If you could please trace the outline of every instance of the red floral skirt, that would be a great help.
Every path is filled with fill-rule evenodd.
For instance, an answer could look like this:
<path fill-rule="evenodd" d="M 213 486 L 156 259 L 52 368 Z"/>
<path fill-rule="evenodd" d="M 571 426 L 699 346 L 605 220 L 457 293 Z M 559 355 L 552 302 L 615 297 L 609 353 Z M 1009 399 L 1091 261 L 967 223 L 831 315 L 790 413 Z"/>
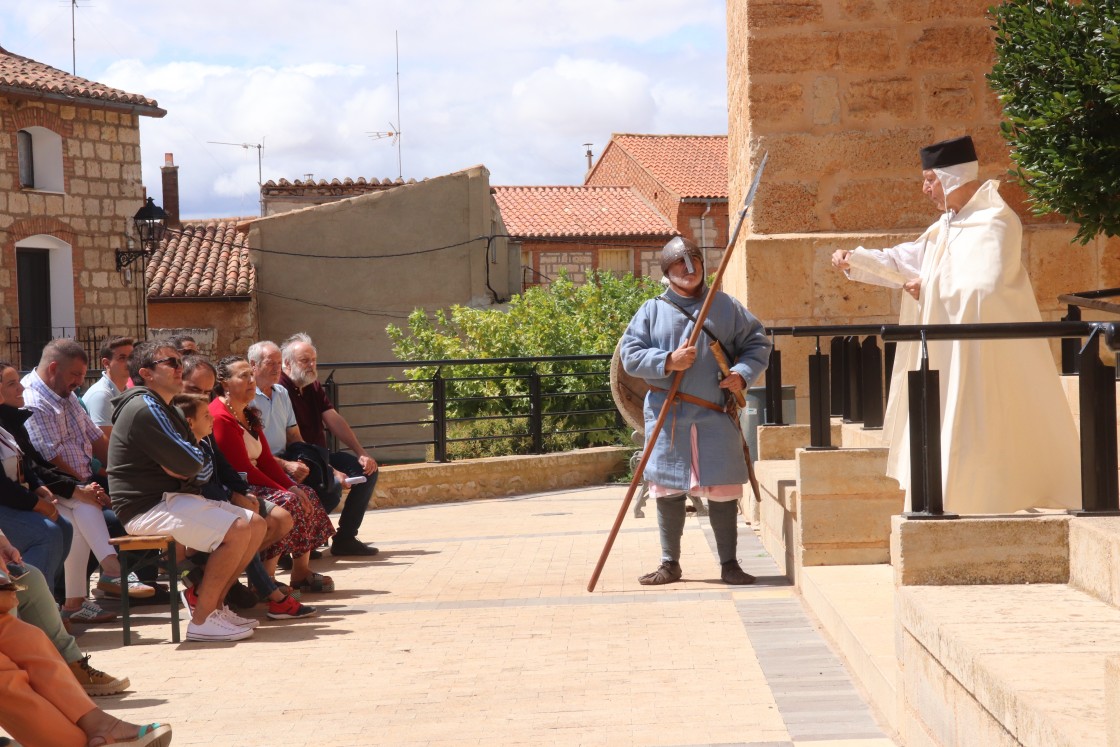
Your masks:
<path fill-rule="evenodd" d="M 292 515 L 294 521 L 293 530 L 263 551 L 264 558 L 268 559 L 287 553 L 297 557 L 318 547 L 335 534 L 335 529 L 313 490 L 303 486 L 309 495 L 310 510 L 306 510 L 298 497 L 291 492 L 258 485 L 250 485 L 251 491 L 260 499 L 264 499 L 284 508 Z"/>

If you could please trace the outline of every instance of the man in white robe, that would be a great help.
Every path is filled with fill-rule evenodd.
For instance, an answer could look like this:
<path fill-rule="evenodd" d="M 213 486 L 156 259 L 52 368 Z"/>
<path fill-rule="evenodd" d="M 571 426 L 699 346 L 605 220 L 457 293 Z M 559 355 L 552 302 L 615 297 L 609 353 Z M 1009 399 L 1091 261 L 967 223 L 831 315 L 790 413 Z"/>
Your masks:
<path fill-rule="evenodd" d="M 929 341 L 929 367 L 939 372 L 941 411 L 941 459 L 944 511 L 961 514 L 1008 513 L 1034 508 L 1075 508 L 1080 506 L 1080 464 L 1078 435 L 1047 341 L 1037 339 Z M 835 251 L 832 262 L 853 280 L 903 289 L 901 324 L 1037 322 L 1042 320 L 1021 256 L 1022 224 L 999 195 L 997 180 L 978 182 L 978 164 L 971 138 L 964 136 L 922 148 L 923 191 L 944 214 L 915 241 L 880 250 Z M 919 368 L 920 342 L 906 342 L 897 347 L 885 425 L 891 443 L 887 472 L 907 490 L 906 508 L 911 509 L 907 372 Z"/>

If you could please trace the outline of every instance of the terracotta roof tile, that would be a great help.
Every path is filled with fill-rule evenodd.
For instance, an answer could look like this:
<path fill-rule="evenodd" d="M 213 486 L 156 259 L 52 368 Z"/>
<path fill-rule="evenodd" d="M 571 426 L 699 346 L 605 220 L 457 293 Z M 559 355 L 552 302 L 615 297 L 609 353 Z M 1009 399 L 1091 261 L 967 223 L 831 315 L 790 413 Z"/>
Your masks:
<path fill-rule="evenodd" d="M 505 187 L 497 186 L 492 189 L 508 233 L 521 237 L 595 236 L 668 236 L 676 233 L 669 221 L 630 187 L 578 186 L 525 186 Z"/>
<path fill-rule="evenodd" d="M 266 196 L 288 195 L 305 196 L 356 195 L 385 190 L 397 186 L 416 183 L 415 179 L 404 180 L 400 178 L 394 179 L 385 178 L 381 180 L 374 178 L 367 181 L 364 177 L 353 179 L 348 177 L 342 180 L 336 178 L 331 180 L 321 179 L 317 181 L 313 179 L 292 181 L 282 178 L 278 181 L 270 180 L 263 185 L 262 194 Z"/>
<path fill-rule="evenodd" d="M 249 219 L 243 217 L 211 220 L 184 222 L 179 229 L 168 229 L 157 251 L 151 257 L 146 269 L 146 279 L 149 298 L 158 299 L 189 298 L 246 297 L 255 293 L 256 268 L 251 264 L 245 234 L 235 230 L 238 224 Z"/>
<path fill-rule="evenodd" d="M 156 101 L 138 94 L 133 94 L 73 75 L 45 64 L 10 52 L 0 47 L 0 90 L 29 96 L 42 95 L 85 99 L 89 105 L 141 107 L 142 114 L 162 117 L 166 112 L 159 108 Z"/>
<path fill-rule="evenodd" d="M 622 149 L 660 182 L 682 198 L 728 198 L 728 168 L 727 155 L 728 145 L 726 136 L 616 134 L 612 136 L 611 143 Z"/>

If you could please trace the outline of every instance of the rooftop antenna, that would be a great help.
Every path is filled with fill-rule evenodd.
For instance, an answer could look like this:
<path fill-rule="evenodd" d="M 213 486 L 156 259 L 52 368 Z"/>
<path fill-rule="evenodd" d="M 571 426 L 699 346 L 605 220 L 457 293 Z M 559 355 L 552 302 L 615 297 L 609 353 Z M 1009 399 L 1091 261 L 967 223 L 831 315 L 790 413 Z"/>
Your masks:
<path fill-rule="evenodd" d="M 71 8 L 72 41 L 72 72 L 76 77 L 76 11 L 78 0 L 70 0 Z"/>
<path fill-rule="evenodd" d="M 264 137 L 262 136 L 262 142 L 257 144 L 249 143 L 236 143 L 216 141 L 206 141 L 211 144 L 218 144 L 242 148 L 246 150 L 253 148 L 257 149 L 258 163 L 258 191 L 260 206 L 260 215 L 264 216 L 264 201 L 261 192 L 263 187 L 262 168 L 262 159 L 263 143 Z"/>
<path fill-rule="evenodd" d="M 400 78 L 399 55 L 399 31 L 395 31 L 396 69 L 397 125 L 389 121 L 389 131 L 377 131 L 367 132 L 368 136 L 375 140 L 387 138 L 392 138 L 392 144 L 396 146 L 398 153 L 398 178 L 403 180 L 403 171 L 401 153 L 401 131 L 399 125 L 401 121 L 400 110 Z"/>
<path fill-rule="evenodd" d="M 583 145 L 586 149 L 585 155 L 587 159 L 587 166 L 589 172 L 593 165 L 593 154 L 591 148 L 593 143 L 584 143 Z"/>

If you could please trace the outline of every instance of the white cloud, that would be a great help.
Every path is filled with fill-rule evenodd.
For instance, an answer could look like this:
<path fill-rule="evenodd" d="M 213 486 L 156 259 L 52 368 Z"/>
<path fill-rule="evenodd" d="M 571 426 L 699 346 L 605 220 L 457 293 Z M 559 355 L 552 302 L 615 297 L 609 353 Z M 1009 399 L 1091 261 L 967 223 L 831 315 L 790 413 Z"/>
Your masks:
<path fill-rule="evenodd" d="M 388 130 L 390 121 L 401 124 L 403 177 L 430 177 L 481 163 L 490 168 L 495 184 L 579 183 L 586 168 L 582 143 L 591 141 L 598 155 L 613 131 L 726 132 L 724 0 L 554 0 L 548 4 L 513 0 L 436 0 L 397 4 L 352 0 L 311 3 L 294 0 L 193 0 L 189 4 L 112 0 L 78 8 L 78 74 L 156 99 L 169 114 L 163 119 L 142 118 L 143 178 L 153 196 L 158 196 L 163 152 L 173 152 L 180 167 L 181 210 L 184 216 L 252 215 L 257 211 L 257 152 L 207 142 L 262 143 L 264 179 L 295 178 L 397 177 L 397 152 L 389 140 L 371 141 L 366 132 Z M 35 0 L 5 0 L 0 5 L 0 34 L 11 51 L 70 70 L 69 5 Z M 394 33 L 400 32 L 400 121 L 397 116 Z"/>

